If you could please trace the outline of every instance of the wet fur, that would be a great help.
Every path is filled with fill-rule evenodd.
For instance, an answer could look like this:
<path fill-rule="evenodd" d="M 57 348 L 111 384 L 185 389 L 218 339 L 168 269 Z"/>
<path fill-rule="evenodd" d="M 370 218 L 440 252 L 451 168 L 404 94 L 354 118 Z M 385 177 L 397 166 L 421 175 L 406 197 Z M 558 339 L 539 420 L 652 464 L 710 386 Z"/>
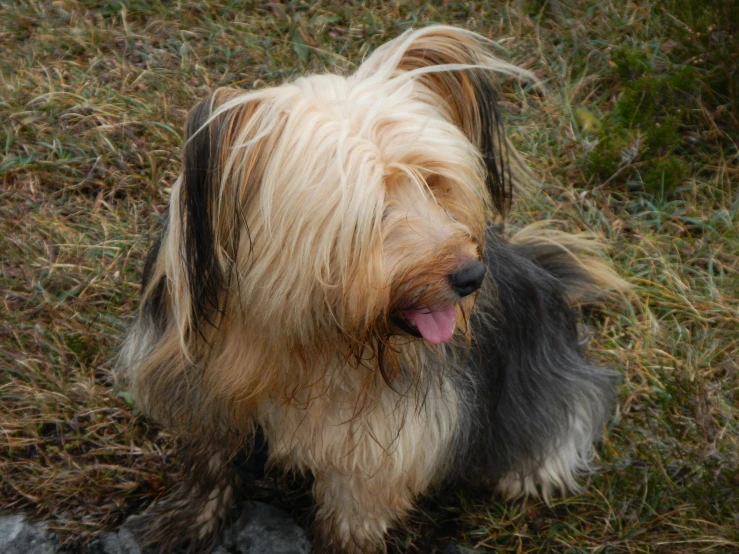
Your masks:
<path fill-rule="evenodd" d="M 577 477 L 586 472 L 613 401 L 613 372 L 585 361 L 577 325 L 579 304 L 597 301 L 622 283 L 600 258 L 595 243 L 535 226 L 510 235 L 491 223 L 509 210 L 514 182 L 526 182 L 526 167 L 505 138 L 495 102 L 495 71 L 524 77 L 526 73 L 491 56 L 484 38 L 450 27 L 432 27 L 407 33 L 380 48 L 351 76 L 313 75 L 279 87 L 250 92 L 221 89 L 199 104 L 189 116 L 182 174 L 172 192 L 168 223 L 145 266 L 141 307 L 119 357 L 118 370 L 144 412 L 181 437 L 183 462 L 189 479 L 148 510 L 142 532 L 165 551 L 186 540 L 194 552 L 210 545 L 239 485 L 230 461 L 260 429 L 267 441 L 269 462 L 289 470 L 313 474 L 318 552 L 383 552 L 385 530 L 401 521 L 420 495 L 445 482 L 485 482 L 509 497 L 577 490 Z M 409 308 L 435 308 L 454 304 L 458 327 L 452 341 L 437 347 L 405 333 L 393 322 Z M 479 293 L 460 298 L 449 285 L 449 275 L 477 259 L 484 259 L 489 272 Z"/>

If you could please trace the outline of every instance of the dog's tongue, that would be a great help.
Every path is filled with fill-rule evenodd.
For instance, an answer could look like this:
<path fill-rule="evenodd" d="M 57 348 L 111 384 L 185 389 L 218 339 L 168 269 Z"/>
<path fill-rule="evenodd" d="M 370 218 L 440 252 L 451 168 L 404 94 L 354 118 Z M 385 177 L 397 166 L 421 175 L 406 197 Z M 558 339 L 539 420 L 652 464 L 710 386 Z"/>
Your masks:
<path fill-rule="evenodd" d="M 407 310 L 404 314 L 407 320 L 414 322 L 418 330 L 426 341 L 436 345 L 450 340 L 454 332 L 456 324 L 456 314 L 454 304 L 450 306 L 433 311 L 426 308 Z"/>

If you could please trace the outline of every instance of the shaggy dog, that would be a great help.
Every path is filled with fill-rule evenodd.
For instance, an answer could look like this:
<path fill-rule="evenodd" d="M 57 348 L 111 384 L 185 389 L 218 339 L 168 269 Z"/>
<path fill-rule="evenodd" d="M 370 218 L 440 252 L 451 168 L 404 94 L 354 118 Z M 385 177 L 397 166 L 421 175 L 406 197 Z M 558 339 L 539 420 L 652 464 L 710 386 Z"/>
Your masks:
<path fill-rule="evenodd" d="M 613 373 L 583 359 L 576 306 L 597 300 L 620 283 L 587 240 L 534 226 L 509 236 L 497 222 L 506 213 L 516 176 L 525 179 L 526 169 L 504 136 L 495 101 L 496 73 L 525 77 L 527 73 L 490 55 L 488 40 L 452 27 L 434 26 L 406 33 L 376 50 L 352 75 L 310 75 L 281 86 L 252 91 L 220 89 L 194 108 L 189 116 L 182 175 L 173 187 L 166 229 L 146 262 L 141 307 L 120 355 L 117 372 L 127 380 L 140 409 L 180 437 L 189 480 L 150 510 L 149 539 L 167 549 L 186 539 L 197 550 L 213 535 L 238 486 L 230 461 L 260 429 L 266 439 L 270 464 L 314 476 L 315 547 L 324 552 L 364 553 L 385 551 L 384 535 L 434 486 L 451 482 L 485 483 L 509 498 L 577 489 L 576 477 L 587 470 L 614 398 Z"/>

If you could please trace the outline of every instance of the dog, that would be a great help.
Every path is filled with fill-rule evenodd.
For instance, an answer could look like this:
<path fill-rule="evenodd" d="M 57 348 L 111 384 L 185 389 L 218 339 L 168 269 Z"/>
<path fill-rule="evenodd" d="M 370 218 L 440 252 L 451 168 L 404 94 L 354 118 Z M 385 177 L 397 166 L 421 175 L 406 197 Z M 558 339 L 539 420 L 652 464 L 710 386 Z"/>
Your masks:
<path fill-rule="evenodd" d="M 535 225 L 510 233 L 503 224 L 515 187 L 525 186 L 529 170 L 506 138 L 495 99 L 499 73 L 526 79 L 529 73 L 494 57 L 488 40 L 471 32 L 447 26 L 432 26 L 408 32 L 376 49 L 352 75 L 309 75 L 280 86 L 250 91 L 218 89 L 188 115 L 182 174 L 172 189 L 166 227 L 145 263 L 141 304 L 117 361 L 117 375 L 127 382 L 140 409 L 180 438 L 187 480 L 148 511 L 147 538 L 166 550 L 185 540 L 198 552 L 212 539 L 239 487 L 231 459 L 261 432 L 266 440 L 270 465 L 312 476 L 315 513 L 314 545 L 317 552 L 365 553 L 384 552 L 386 532 L 412 510 L 419 497 L 446 483 L 483 483 L 508 498 L 530 495 L 550 499 L 554 493 L 578 490 L 578 478 L 591 468 L 594 448 L 614 407 L 616 373 L 584 359 L 578 306 L 599 302 L 623 285 L 592 241 Z"/>

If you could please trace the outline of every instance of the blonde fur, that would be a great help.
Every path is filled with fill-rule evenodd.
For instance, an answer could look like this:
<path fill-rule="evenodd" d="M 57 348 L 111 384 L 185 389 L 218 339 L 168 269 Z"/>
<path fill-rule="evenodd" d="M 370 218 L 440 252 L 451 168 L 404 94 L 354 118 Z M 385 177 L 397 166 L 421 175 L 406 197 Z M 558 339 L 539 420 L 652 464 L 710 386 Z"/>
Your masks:
<path fill-rule="evenodd" d="M 466 398 L 455 383 L 464 369 L 444 363 L 447 350 L 394 332 L 393 316 L 406 308 L 456 305 L 457 329 L 453 343 L 464 345 L 470 340 L 469 320 L 475 303 L 474 295 L 461 299 L 449 290 L 448 275 L 482 256 L 488 223 L 507 209 L 512 181 L 530 178 L 525 165 L 503 134 L 493 107 L 497 72 L 534 81 L 530 73 L 491 56 L 489 43 L 473 33 L 450 27 L 436 26 L 406 33 L 378 49 L 351 76 L 311 75 L 281 86 L 246 92 L 224 88 L 215 92 L 191 113 L 183 174 L 173 188 L 167 229 L 148 269 L 140 314 L 124 345 L 117 365 L 143 411 L 183 437 L 200 475 L 170 508 L 190 503 L 193 524 L 202 534 L 230 499 L 234 485 L 226 479 L 228 460 L 259 425 L 266 435 L 273 464 L 315 475 L 318 535 L 325 548 L 348 552 L 382 551 L 385 531 L 411 509 L 415 498 L 441 479 L 454 462 L 452 450 Z M 537 482 L 572 488 L 576 471 L 597 430 L 587 430 L 577 446 L 565 445 L 565 460 L 548 462 Z M 580 253 L 592 250 L 582 240 L 532 227 L 512 237 L 514 245 L 548 241 Z M 599 288 L 619 284 L 606 265 L 586 263 Z M 538 487 L 506 476 L 500 487 L 508 493 L 535 493 Z"/>

